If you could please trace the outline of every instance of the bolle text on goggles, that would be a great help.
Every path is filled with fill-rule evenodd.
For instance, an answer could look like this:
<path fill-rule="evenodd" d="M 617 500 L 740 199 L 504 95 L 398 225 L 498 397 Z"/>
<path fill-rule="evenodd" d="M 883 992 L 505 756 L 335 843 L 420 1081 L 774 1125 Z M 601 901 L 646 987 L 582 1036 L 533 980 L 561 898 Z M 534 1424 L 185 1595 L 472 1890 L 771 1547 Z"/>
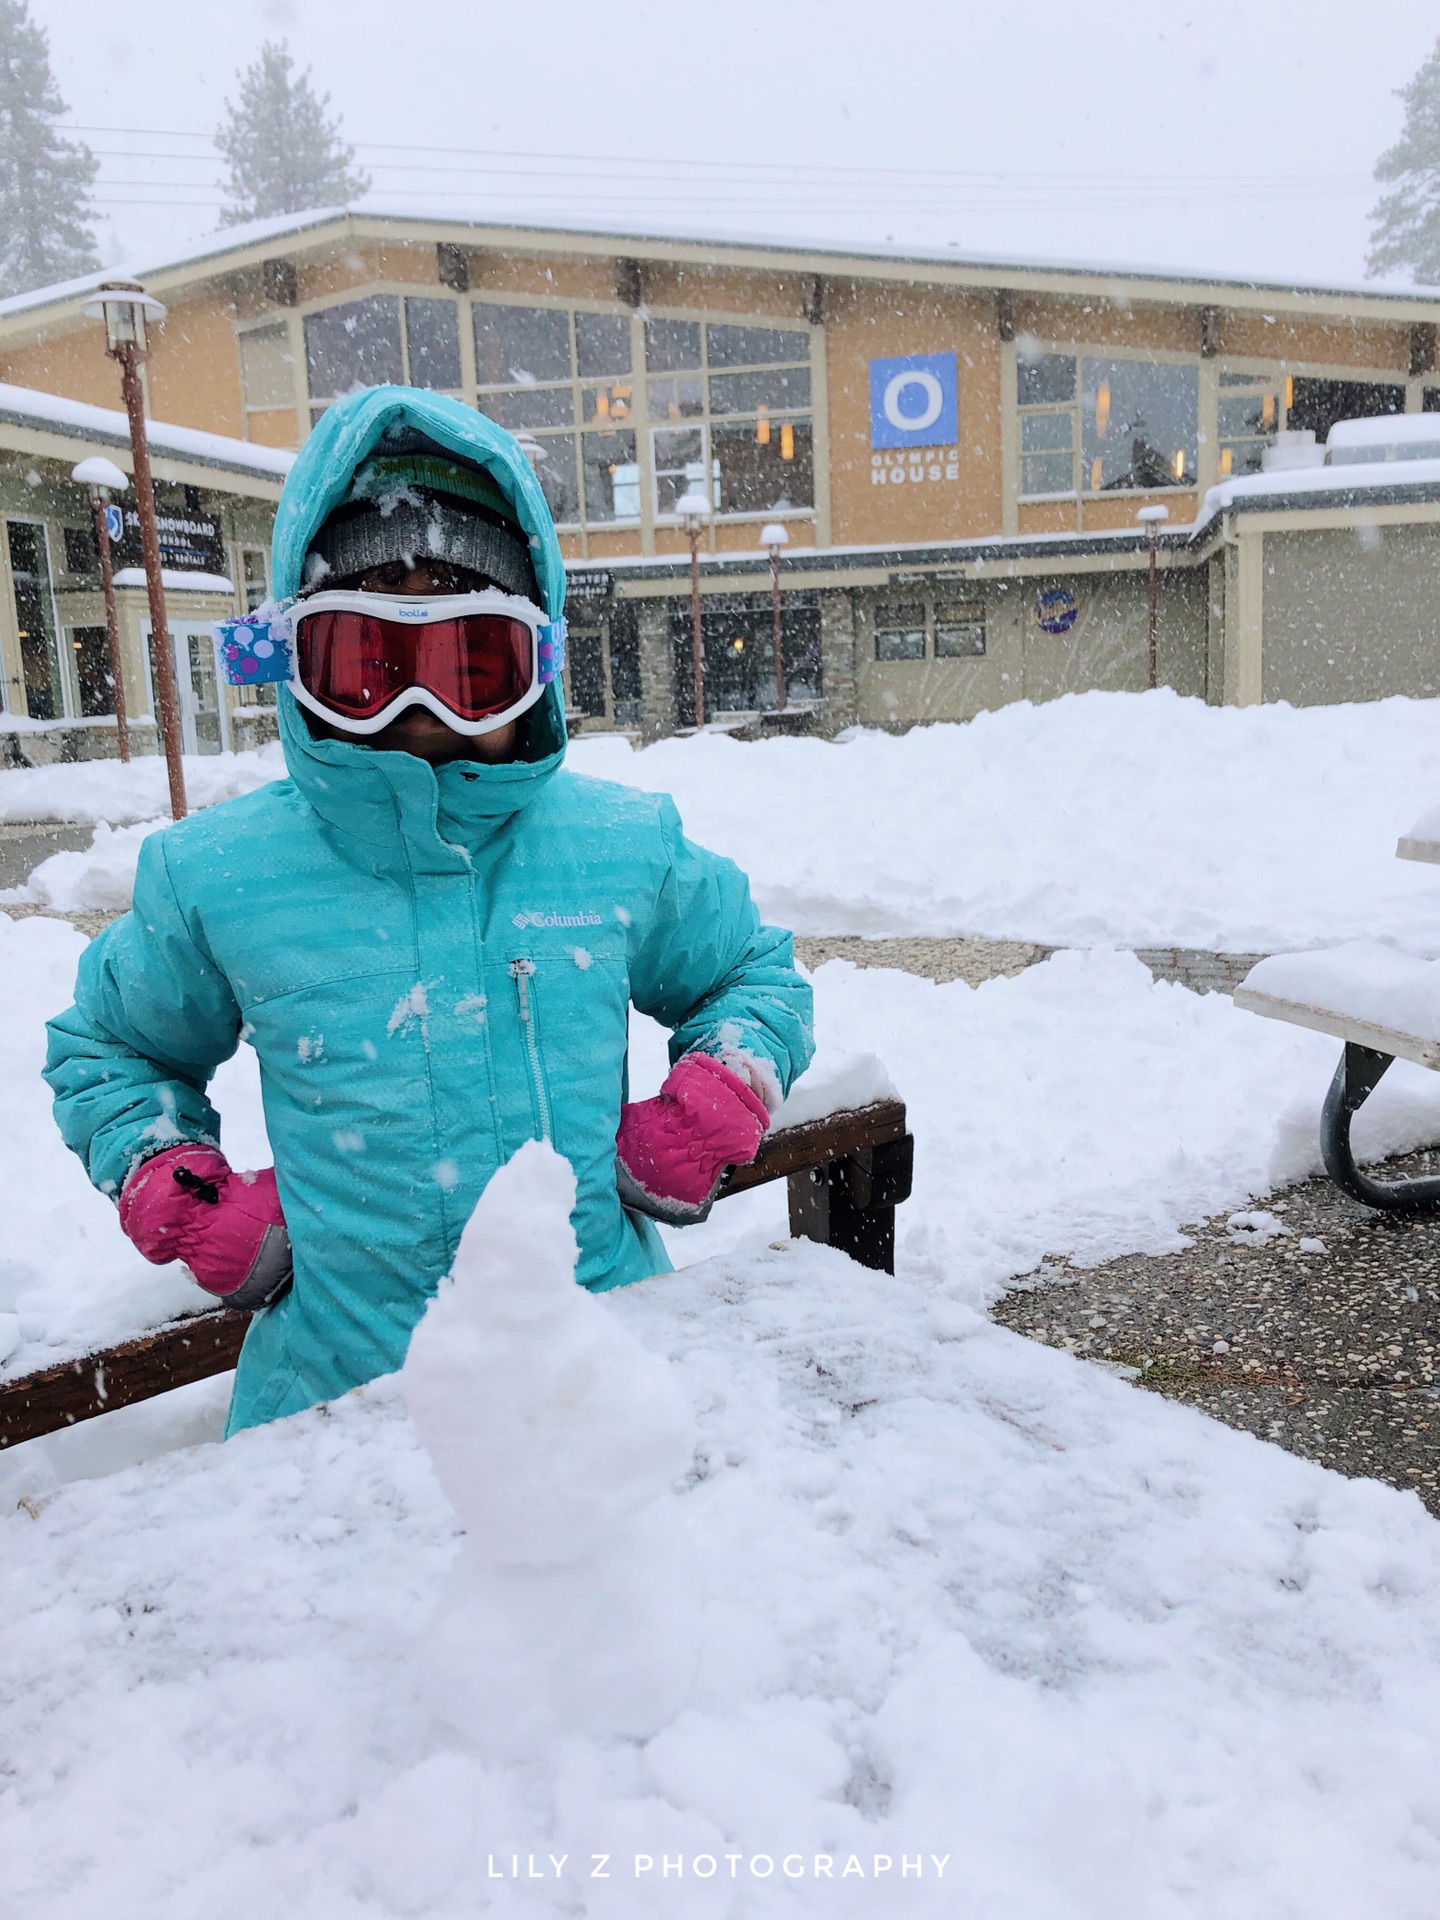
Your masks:
<path fill-rule="evenodd" d="M 426 708 L 462 735 L 479 736 L 501 727 L 536 704 L 564 667 L 564 621 L 549 621 L 532 602 L 494 588 L 477 593 L 417 598 L 339 590 L 314 594 L 284 610 L 264 609 L 242 621 L 224 623 L 215 630 L 227 679 L 241 685 L 288 679 L 299 703 L 344 731 L 361 737 L 378 732 L 412 705 Z"/>

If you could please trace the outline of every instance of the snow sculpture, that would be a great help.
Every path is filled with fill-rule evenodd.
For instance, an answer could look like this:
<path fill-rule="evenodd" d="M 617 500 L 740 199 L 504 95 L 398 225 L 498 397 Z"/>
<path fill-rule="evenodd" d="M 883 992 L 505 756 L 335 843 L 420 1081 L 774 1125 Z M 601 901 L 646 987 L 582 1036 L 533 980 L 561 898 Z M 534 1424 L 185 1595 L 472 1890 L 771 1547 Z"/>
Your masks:
<path fill-rule="evenodd" d="M 698 1594 L 685 1518 L 670 1485 L 692 1462 L 695 1417 L 667 1360 L 641 1346 L 606 1303 L 574 1282 L 577 1246 L 570 1221 L 577 1188 L 569 1164 L 547 1144 L 530 1141 L 493 1177 L 465 1229 L 453 1269 L 413 1335 L 400 1380 L 414 1423 L 467 1534 L 422 1658 L 422 1683 L 435 1710 L 495 1757 L 522 1757 L 566 1731 L 647 1737 L 682 1705 L 697 1647 Z"/>

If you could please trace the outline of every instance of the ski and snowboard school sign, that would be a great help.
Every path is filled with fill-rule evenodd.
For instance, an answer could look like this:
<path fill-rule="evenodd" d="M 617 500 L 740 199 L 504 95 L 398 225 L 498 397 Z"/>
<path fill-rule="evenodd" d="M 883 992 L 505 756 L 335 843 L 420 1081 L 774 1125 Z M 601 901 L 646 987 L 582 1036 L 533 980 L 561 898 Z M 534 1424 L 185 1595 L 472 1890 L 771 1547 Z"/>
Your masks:
<path fill-rule="evenodd" d="M 870 442 L 872 450 L 871 485 L 899 485 L 926 482 L 958 482 L 958 370 L 956 354 L 931 354 L 880 358 L 870 360 Z"/>
<path fill-rule="evenodd" d="M 157 499 L 157 521 L 162 567 L 172 570 L 221 574 L 225 572 L 223 548 L 217 519 L 189 506 L 167 505 Z M 133 506 L 111 505 L 105 510 L 110 538 L 115 569 L 144 566 L 138 512 Z"/>

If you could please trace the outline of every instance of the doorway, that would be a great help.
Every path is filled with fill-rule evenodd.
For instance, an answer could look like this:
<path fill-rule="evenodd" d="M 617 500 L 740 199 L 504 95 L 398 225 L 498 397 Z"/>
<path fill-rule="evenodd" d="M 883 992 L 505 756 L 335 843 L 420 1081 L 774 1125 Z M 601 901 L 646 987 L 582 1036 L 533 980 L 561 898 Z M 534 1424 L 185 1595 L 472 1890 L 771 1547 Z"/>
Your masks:
<path fill-rule="evenodd" d="M 217 669 L 215 646 L 209 622 L 177 621 L 170 623 L 184 753 L 204 756 L 230 750 L 229 718 Z M 151 710 L 159 720 L 153 661 L 153 643 L 148 621 L 143 626 Z"/>

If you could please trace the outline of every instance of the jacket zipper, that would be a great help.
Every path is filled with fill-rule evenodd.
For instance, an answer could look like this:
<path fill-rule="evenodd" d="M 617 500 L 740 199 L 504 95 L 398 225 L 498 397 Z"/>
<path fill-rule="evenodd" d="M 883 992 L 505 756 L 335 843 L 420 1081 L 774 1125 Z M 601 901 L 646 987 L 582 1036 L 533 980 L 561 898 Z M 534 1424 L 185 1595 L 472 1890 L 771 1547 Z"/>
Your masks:
<path fill-rule="evenodd" d="M 552 1140 L 550 1112 L 542 1071 L 535 1014 L 530 984 L 535 972 L 534 962 L 522 958 L 510 962 L 510 972 L 515 982 L 519 1017 L 530 1075 L 534 1107 L 540 1131 L 540 1138 L 548 1143 Z"/>

